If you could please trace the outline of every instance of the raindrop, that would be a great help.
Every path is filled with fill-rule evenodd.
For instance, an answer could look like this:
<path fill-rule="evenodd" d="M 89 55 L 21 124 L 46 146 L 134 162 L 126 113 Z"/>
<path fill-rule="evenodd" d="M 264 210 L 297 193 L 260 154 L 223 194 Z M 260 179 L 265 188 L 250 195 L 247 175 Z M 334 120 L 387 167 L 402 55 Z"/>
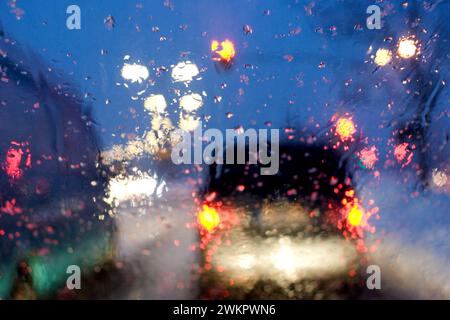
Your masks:
<path fill-rule="evenodd" d="M 246 35 L 254 33 L 253 32 L 252 27 L 249 25 L 244 25 L 243 30 Z"/>
<path fill-rule="evenodd" d="M 105 27 L 109 30 L 112 30 L 110 29 L 114 28 L 115 24 L 115 20 L 113 16 L 109 15 L 110 16 L 107 16 L 104 20 Z"/>

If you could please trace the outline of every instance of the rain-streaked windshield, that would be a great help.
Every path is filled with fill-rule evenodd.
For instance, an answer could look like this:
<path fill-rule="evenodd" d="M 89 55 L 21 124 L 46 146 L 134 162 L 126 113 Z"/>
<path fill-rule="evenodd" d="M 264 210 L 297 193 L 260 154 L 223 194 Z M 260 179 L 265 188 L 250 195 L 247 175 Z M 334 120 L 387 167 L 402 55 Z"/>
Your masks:
<path fill-rule="evenodd" d="M 118 1 L 0 0 L 0 299 L 364 299 L 395 298 L 450 299 L 450 256 L 449 67 L 449 1 L 309 1 L 287 0 L 247 1 L 197 0 Z"/>

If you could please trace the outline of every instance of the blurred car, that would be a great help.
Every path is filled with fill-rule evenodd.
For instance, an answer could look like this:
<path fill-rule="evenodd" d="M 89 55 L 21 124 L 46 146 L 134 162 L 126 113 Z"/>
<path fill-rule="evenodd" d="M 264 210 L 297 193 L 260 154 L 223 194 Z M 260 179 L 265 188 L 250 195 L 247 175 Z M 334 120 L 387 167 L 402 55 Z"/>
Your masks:
<path fill-rule="evenodd" d="M 327 149 L 320 145 L 283 144 L 279 147 L 280 167 L 277 175 L 259 175 L 260 165 L 211 165 L 208 185 L 199 204 L 198 220 L 203 256 L 201 275 L 202 298 L 258 299 L 324 299 L 355 297 L 362 290 L 360 272 L 364 262 L 364 255 L 359 252 L 354 239 L 344 237 L 345 231 L 342 223 L 345 198 L 352 192 L 351 179 L 346 170 L 346 163 L 336 151 Z"/>
<path fill-rule="evenodd" d="M 38 57 L 30 58 L 24 54 L 15 41 L 0 31 L 0 70 L 2 81 L 0 88 L 0 259 L 0 299 L 28 299 L 54 297 L 66 291 L 67 270 L 70 265 L 80 266 L 82 278 L 92 273 L 94 268 L 111 259 L 114 251 L 114 224 L 107 214 L 108 207 L 102 202 L 106 173 L 98 156 L 99 142 L 89 110 L 73 88 L 53 70 L 41 63 Z"/>

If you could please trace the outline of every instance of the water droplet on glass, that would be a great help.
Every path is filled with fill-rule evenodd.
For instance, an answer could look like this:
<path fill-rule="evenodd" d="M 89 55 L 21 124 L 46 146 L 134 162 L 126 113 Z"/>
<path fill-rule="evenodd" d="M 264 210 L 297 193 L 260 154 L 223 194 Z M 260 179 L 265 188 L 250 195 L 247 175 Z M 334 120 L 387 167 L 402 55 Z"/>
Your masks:
<path fill-rule="evenodd" d="M 109 16 L 107 16 L 104 20 L 105 27 L 109 30 L 111 30 L 115 25 L 115 21 L 114 16 L 113 18 L 110 14 Z"/>

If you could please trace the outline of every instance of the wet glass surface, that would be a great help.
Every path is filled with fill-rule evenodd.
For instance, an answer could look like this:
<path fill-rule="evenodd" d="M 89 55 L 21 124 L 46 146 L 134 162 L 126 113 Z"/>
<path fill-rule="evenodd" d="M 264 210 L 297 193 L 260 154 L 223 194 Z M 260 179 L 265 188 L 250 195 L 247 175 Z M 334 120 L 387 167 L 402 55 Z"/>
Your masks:
<path fill-rule="evenodd" d="M 379 29 L 368 22 L 370 1 L 192 1 L 170 0 L 144 1 L 42 1 L 0 0 L 0 299 L 40 298 L 192 299 L 204 298 L 235 299 L 305 299 L 450 298 L 450 228 L 449 95 L 449 1 L 384 1 L 375 3 L 381 9 Z M 80 269 L 82 288 L 74 291 L 68 280 L 73 266 Z M 370 281 L 373 270 L 382 274 L 382 288 Z"/>

